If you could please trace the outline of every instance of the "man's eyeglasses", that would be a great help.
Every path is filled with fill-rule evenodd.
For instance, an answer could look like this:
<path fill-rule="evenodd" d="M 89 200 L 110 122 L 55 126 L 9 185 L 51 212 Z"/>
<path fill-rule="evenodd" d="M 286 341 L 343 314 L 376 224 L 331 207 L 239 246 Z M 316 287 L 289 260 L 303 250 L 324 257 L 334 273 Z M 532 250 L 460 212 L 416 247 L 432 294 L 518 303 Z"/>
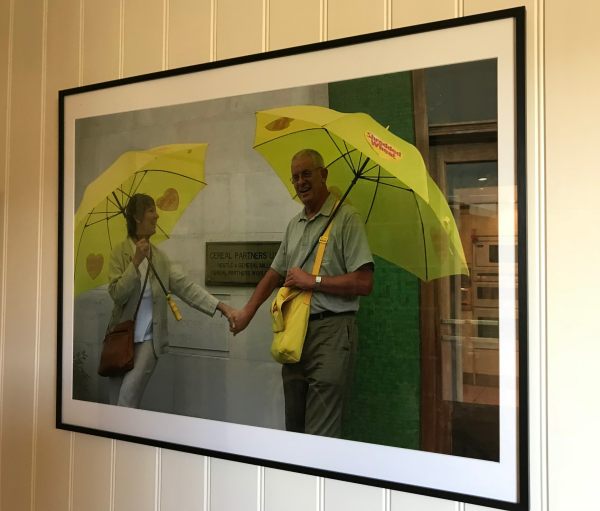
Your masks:
<path fill-rule="evenodd" d="M 300 180 L 300 178 L 305 181 L 310 180 L 312 177 L 314 172 L 319 169 L 309 170 L 307 169 L 291 176 L 290 180 L 293 184 L 297 184 Z"/>

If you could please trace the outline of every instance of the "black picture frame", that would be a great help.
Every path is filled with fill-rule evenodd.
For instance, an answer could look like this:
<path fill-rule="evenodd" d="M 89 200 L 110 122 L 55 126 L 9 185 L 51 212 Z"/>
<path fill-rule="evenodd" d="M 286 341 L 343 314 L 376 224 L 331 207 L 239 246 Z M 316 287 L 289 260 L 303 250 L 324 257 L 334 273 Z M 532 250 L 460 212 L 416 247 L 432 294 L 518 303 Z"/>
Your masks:
<path fill-rule="evenodd" d="M 365 484 L 504 509 L 523 510 L 529 507 L 528 463 L 527 290 L 525 83 L 525 8 L 515 8 L 225 60 L 88 85 L 59 91 L 59 230 L 57 380 L 57 428 Z M 500 312 L 500 453 L 498 462 L 360 442 L 291 433 L 280 429 L 226 422 L 143 409 L 128 409 L 76 398 L 73 392 L 78 353 L 74 349 L 74 214 L 82 188 L 91 178 L 79 171 L 77 151 L 79 122 L 120 114 L 275 91 L 395 72 L 422 69 L 495 58 L 497 65 L 498 109 L 498 157 L 503 180 L 499 187 L 517 192 L 506 194 L 507 206 L 499 205 L 499 216 L 507 237 L 517 237 L 517 252 L 500 270 L 500 278 L 517 283 L 500 297 L 500 309 L 514 312 Z M 234 235 L 216 241 L 240 241 Z M 515 322 L 514 332 L 507 324 Z M 104 332 L 98 331 L 98 344 Z"/>

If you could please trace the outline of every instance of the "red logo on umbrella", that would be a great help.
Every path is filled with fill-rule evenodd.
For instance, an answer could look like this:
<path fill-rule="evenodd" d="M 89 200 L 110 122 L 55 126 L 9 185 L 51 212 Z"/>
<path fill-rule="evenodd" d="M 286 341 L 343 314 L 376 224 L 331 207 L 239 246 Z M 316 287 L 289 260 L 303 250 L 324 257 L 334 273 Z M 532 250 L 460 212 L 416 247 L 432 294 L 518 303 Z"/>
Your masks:
<path fill-rule="evenodd" d="M 381 155 L 388 158 L 394 159 L 398 159 L 402 157 L 402 153 L 391 145 L 381 139 L 371 132 L 365 132 L 365 136 L 368 142 L 373 149 Z"/>

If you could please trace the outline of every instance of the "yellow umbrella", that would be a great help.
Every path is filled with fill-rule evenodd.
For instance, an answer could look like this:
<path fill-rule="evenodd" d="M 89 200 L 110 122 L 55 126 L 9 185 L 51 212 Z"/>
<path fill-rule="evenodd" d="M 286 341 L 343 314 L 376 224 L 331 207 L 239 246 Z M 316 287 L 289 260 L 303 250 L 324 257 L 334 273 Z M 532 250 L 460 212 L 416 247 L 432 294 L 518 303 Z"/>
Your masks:
<path fill-rule="evenodd" d="M 311 105 L 298 105 L 257 112 L 254 148 L 266 159 L 286 186 L 293 198 L 296 194 L 290 179 L 290 164 L 292 156 L 302 149 L 311 148 L 320 152 L 329 171 L 328 184 L 331 190 L 350 202 L 363 216 L 370 245 L 374 253 L 392 263 L 404 268 L 425 281 L 453 274 L 468 273 L 464 252 L 453 216 L 444 196 L 429 175 L 420 153 L 416 147 L 392 133 L 365 113 L 342 113 L 328 108 Z"/>
<path fill-rule="evenodd" d="M 139 151 L 131 151 L 124 153 L 96 179 L 87 186 L 75 216 L 75 236 L 74 240 L 75 262 L 74 282 L 76 295 L 104 284 L 108 283 L 108 263 L 113 246 L 127 237 L 126 223 L 123 213 L 129 199 L 134 193 L 144 193 L 154 198 L 160 216 L 157 231 L 151 241 L 156 244 L 166 240 L 185 209 L 204 186 L 204 162 L 207 144 L 172 144 Z"/>

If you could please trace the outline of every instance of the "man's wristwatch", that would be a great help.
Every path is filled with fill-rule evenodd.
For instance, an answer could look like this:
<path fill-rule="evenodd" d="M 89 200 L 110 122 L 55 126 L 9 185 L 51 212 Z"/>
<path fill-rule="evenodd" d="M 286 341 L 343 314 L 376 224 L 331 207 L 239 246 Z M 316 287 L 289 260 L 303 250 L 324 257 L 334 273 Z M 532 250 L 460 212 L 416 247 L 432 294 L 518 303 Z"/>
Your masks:
<path fill-rule="evenodd" d="M 322 279 L 323 278 L 319 275 L 318 274 L 315 278 L 315 282 L 314 289 L 319 289 L 321 285 Z"/>

